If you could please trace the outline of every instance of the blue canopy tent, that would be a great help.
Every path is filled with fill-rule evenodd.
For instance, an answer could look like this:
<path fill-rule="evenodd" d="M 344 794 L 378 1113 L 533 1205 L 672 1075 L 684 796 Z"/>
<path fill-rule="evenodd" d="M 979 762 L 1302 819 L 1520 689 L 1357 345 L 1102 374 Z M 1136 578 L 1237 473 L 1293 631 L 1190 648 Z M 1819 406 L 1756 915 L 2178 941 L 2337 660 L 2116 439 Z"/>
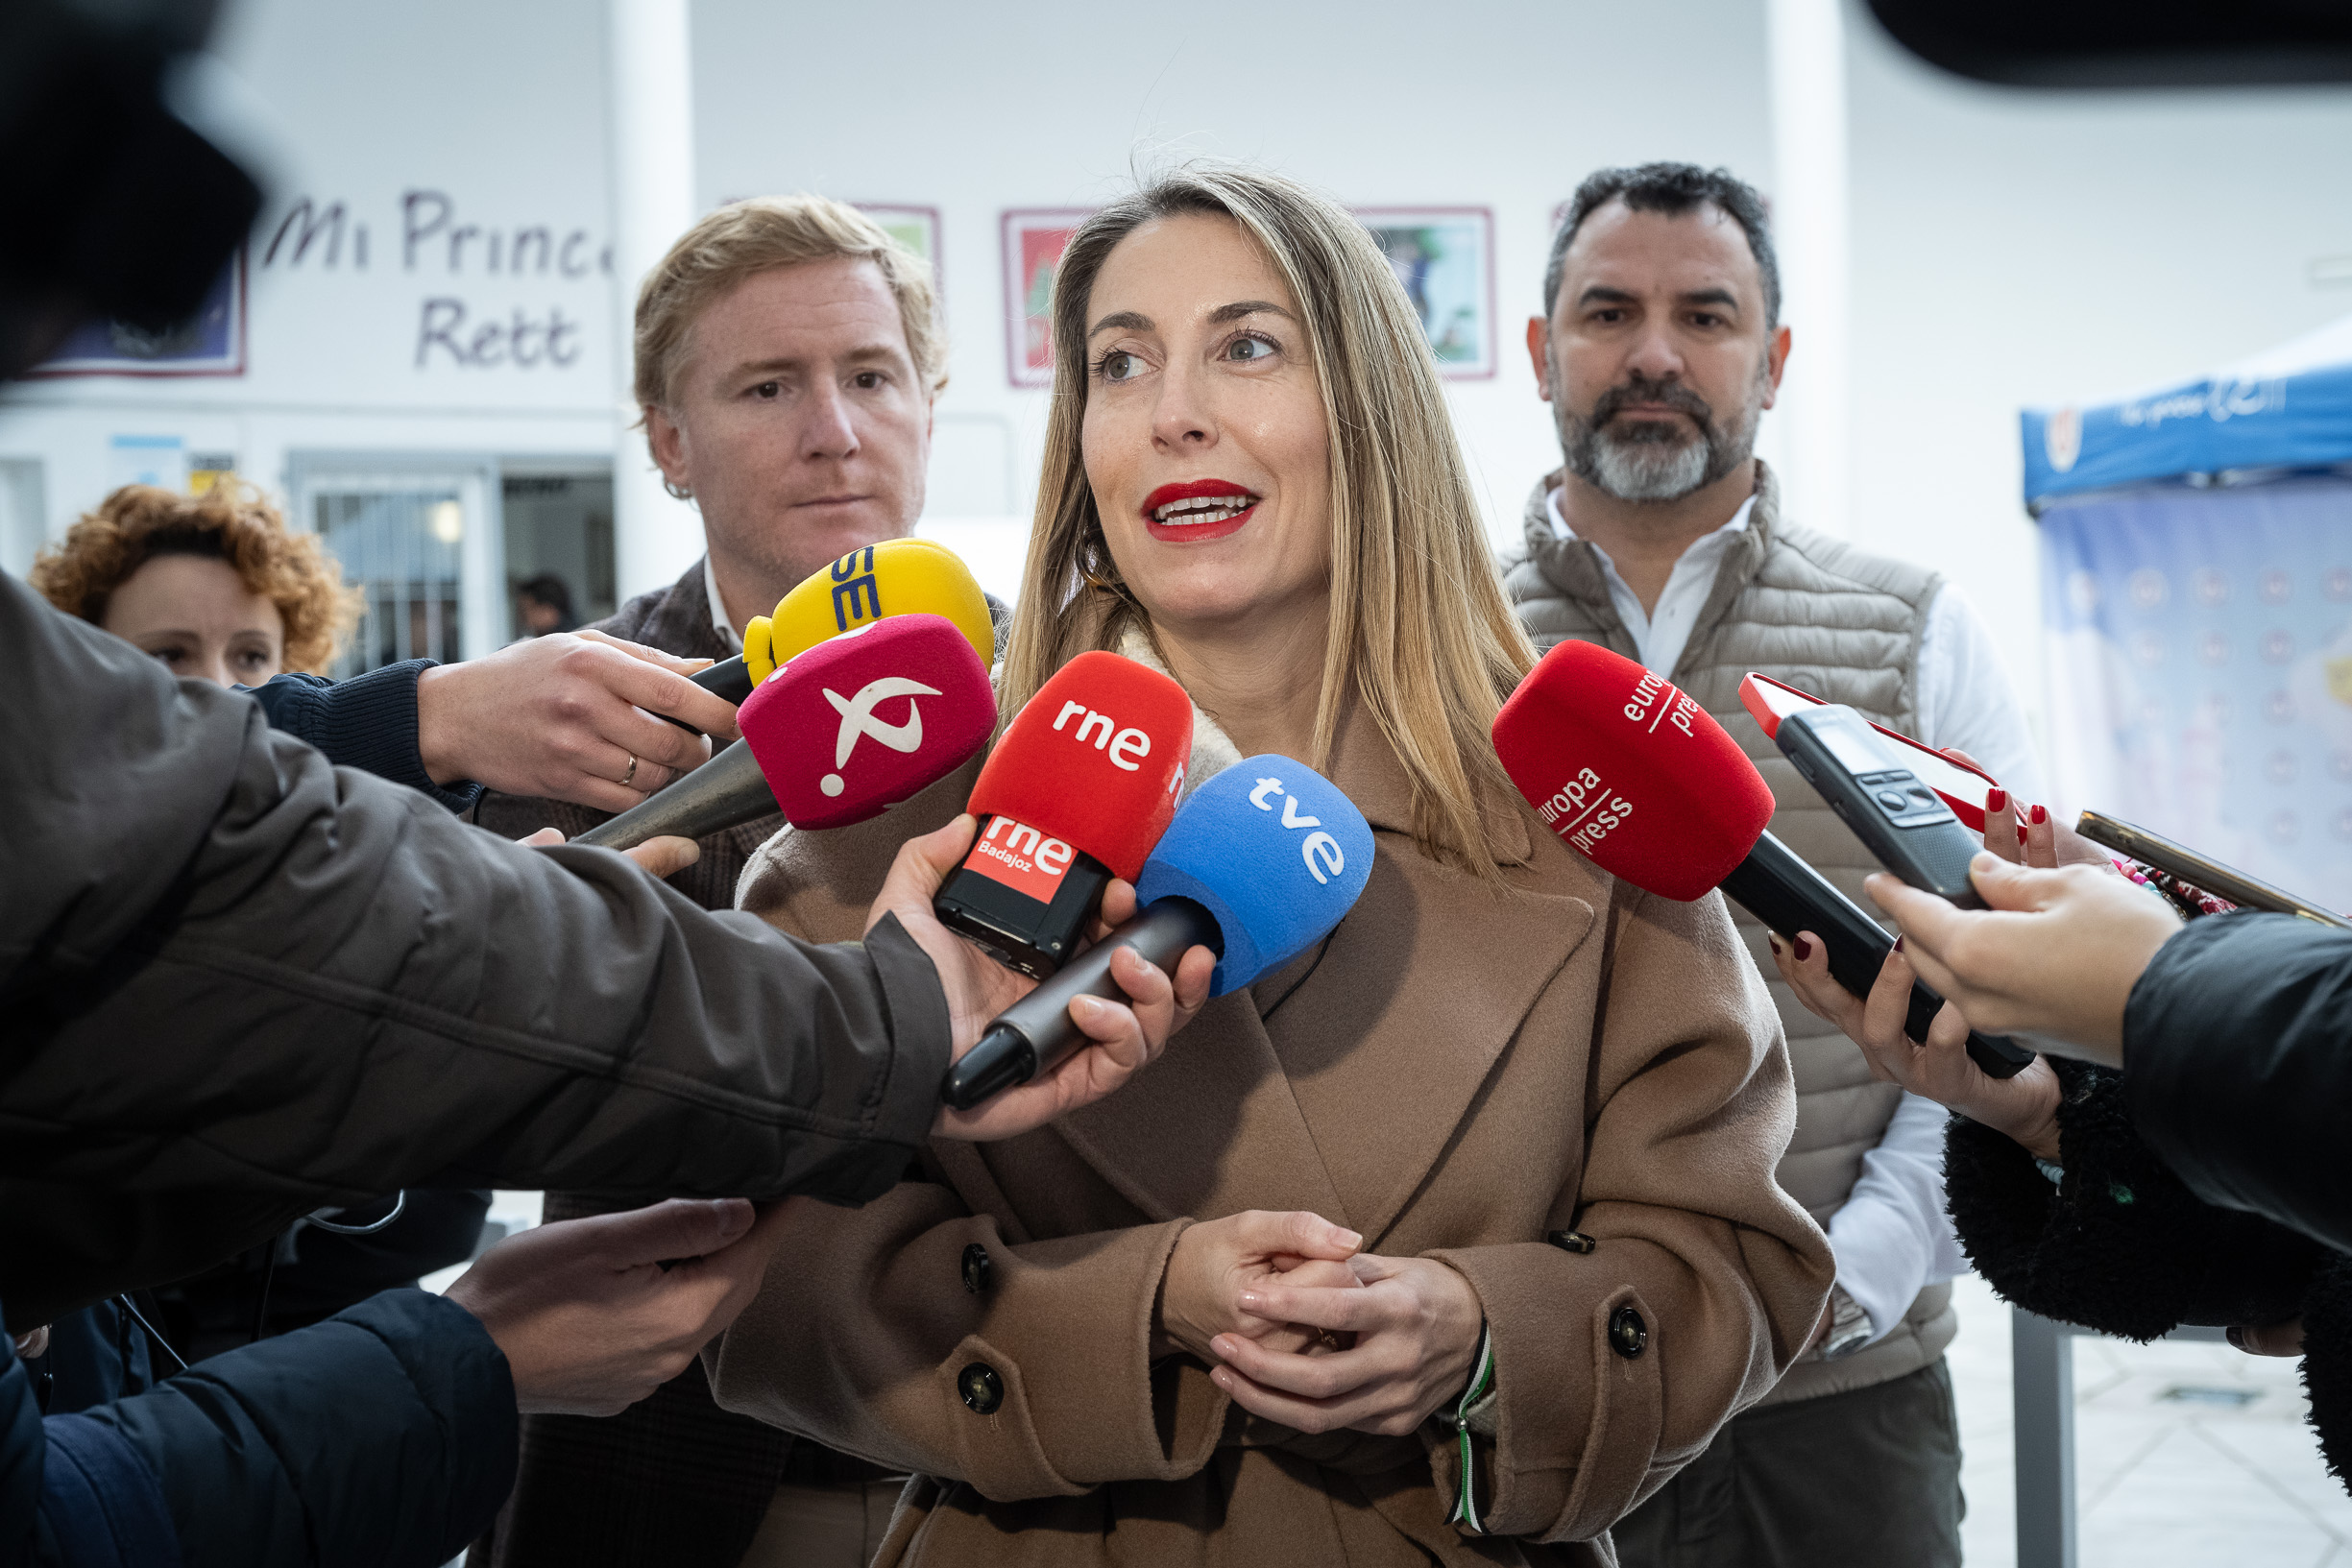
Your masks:
<path fill-rule="evenodd" d="M 2052 772 L 2059 803 L 2070 811 L 2088 807 L 2141 824 L 2333 907 L 2352 909 L 2352 317 L 2200 379 L 2092 407 L 2026 411 L 2022 417 L 2026 501 L 2042 529 Z"/>

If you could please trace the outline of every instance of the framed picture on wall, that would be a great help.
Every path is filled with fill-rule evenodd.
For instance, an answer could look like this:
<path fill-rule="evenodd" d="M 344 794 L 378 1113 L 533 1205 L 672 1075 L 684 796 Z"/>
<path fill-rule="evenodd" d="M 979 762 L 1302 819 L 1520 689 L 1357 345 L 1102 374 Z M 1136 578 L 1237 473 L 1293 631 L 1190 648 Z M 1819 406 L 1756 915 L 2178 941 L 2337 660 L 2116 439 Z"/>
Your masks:
<path fill-rule="evenodd" d="M 1052 292 L 1055 268 L 1077 229 L 1090 213 L 1089 209 L 1006 209 L 1002 218 L 1003 255 L 1006 296 L 1007 363 L 1009 380 L 1014 387 L 1050 387 L 1054 374 L 1054 346 L 1052 340 Z"/>
<path fill-rule="evenodd" d="M 180 325 L 158 330 L 120 321 L 89 321 L 72 331 L 50 359 L 27 374 L 36 377 L 91 376 L 240 376 L 245 374 L 247 289 L 245 251 L 241 246 L 224 266 L 195 314 Z"/>
<path fill-rule="evenodd" d="M 1448 379 L 1491 378 L 1495 373 L 1492 212 L 1484 207 L 1357 208 L 1411 299 L 1442 374 Z"/>
<path fill-rule="evenodd" d="M 896 240 L 932 264 L 935 283 L 942 280 L 940 243 L 940 212 L 935 206 L 898 204 L 858 202 L 850 204 L 871 218 Z"/>

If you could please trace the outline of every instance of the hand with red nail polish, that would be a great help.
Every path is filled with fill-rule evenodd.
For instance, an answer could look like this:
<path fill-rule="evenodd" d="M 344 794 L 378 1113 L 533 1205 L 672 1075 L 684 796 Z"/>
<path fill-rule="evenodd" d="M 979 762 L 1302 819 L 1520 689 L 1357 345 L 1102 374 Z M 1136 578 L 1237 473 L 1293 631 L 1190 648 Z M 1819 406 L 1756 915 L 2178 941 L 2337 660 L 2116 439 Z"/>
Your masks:
<path fill-rule="evenodd" d="M 1978 856 L 1970 872 L 1985 909 L 1967 912 L 1881 872 L 1866 880 L 1867 892 L 1897 923 L 1906 939 L 1902 960 L 1913 966 L 1926 983 L 1957 1004 L 1976 1026 L 1990 1032 L 2041 1034 L 2073 1053 L 2111 1066 L 2122 1066 L 2123 1004 L 2152 955 L 2182 928 L 2169 906 L 2118 876 L 2111 866 L 2069 865 L 2052 869 L 2009 866 L 1989 856 Z"/>
<path fill-rule="evenodd" d="M 1982 840 L 1986 850 L 2015 863 L 2024 857 L 2026 833 L 2025 824 L 2018 817 L 2018 808 L 2005 789 L 1996 786 L 1987 789 Z"/>
<path fill-rule="evenodd" d="M 1800 935 L 1792 953 L 1776 948 L 1774 956 L 1782 975 L 1806 1008 L 1834 1025 L 1860 1048 L 1874 1076 L 1938 1102 L 2008 1136 L 2040 1158 L 2058 1161 L 2058 1081 L 2048 1062 L 2038 1058 L 2010 1079 L 1995 1079 L 1985 1074 L 1966 1052 L 1969 1020 L 1949 1001 L 1930 1024 L 1926 1041 L 1912 1040 L 1905 1031 L 1914 973 L 1899 936 L 1867 998 L 1855 998 L 1829 973 L 1826 953 L 1815 956 L 1814 944 Z"/>
<path fill-rule="evenodd" d="M 2016 825 L 2019 855 L 2002 855 L 2002 858 L 2033 867 L 2049 868 L 2078 863 L 2112 871 L 2113 863 L 2105 850 L 2061 824 L 2045 805 L 2033 804 Z"/>

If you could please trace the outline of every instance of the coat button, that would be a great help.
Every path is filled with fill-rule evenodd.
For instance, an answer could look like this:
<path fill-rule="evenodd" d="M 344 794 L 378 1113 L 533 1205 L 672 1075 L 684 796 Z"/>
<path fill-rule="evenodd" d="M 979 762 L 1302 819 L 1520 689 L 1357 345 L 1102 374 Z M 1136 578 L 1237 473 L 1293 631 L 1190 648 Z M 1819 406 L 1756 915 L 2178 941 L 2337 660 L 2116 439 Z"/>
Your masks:
<path fill-rule="evenodd" d="M 962 1368 L 958 1379 L 958 1391 L 965 1405 L 974 1411 L 983 1415 L 991 1414 L 1001 1406 L 1004 1395 L 1003 1382 L 995 1369 L 982 1363 L 973 1363 Z"/>
<path fill-rule="evenodd" d="M 1646 1347 L 1648 1336 L 1645 1322 L 1639 1314 L 1629 1306 L 1618 1308 L 1612 1315 L 1609 1326 L 1609 1336 L 1612 1349 L 1620 1356 L 1629 1360 L 1640 1356 Z"/>
<path fill-rule="evenodd" d="M 1596 1242 L 1592 1238 L 1575 1230 L 1555 1230 L 1547 1233 L 1545 1239 L 1548 1243 L 1579 1255 L 1590 1254 L 1596 1249 Z"/>
<path fill-rule="evenodd" d="M 962 1284 L 967 1292 L 976 1295 L 982 1293 L 989 1284 L 992 1265 L 988 1252 L 983 1244 L 973 1242 L 962 1250 L 960 1264 Z"/>

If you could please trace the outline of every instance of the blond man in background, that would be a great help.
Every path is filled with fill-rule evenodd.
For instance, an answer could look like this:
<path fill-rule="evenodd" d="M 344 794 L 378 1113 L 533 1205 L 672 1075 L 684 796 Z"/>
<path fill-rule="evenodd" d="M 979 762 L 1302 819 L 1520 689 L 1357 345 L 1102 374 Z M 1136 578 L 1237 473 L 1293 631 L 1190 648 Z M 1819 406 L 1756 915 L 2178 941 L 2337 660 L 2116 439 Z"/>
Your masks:
<path fill-rule="evenodd" d="M 634 385 L 651 455 L 672 495 L 693 502 L 702 516 L 707 553 L 671 586 L 637 596 L 594 629 L 679 656 L 722 659 L 740 651 L 741 629 L 813 570 L 860 547 L 910 534 L 922 511 L 934 400 L 947 379 L 930 268 L 857 209 L 820 196 L 740 201 L 714 211 L 684 235 L 642 283 L 635 313 Z M 472 1561 L 502 1568 L 590 1568 L 659 1562 L 673 1568 L 734 1568 L 747 1560 L 862 1566 L 878 1542 L 901 1479 L 715 1407 L 699 1363 L 620 1417 L 526 1417 L 518 1484 L 494 1538 L 475 1547 Z M 784 823 L 774 814 L 699 841 L 700 859 L 670 881 L 708 909 L 729 909 L 743 860 Z M 606 819 L 607 812 L 492 791 L 476 809 L 480 824 L 515 837 L 550 825 L 572 836 Z M 595 1212 L 597 1204 L 550 1194 L 549 1218 Z"/>

